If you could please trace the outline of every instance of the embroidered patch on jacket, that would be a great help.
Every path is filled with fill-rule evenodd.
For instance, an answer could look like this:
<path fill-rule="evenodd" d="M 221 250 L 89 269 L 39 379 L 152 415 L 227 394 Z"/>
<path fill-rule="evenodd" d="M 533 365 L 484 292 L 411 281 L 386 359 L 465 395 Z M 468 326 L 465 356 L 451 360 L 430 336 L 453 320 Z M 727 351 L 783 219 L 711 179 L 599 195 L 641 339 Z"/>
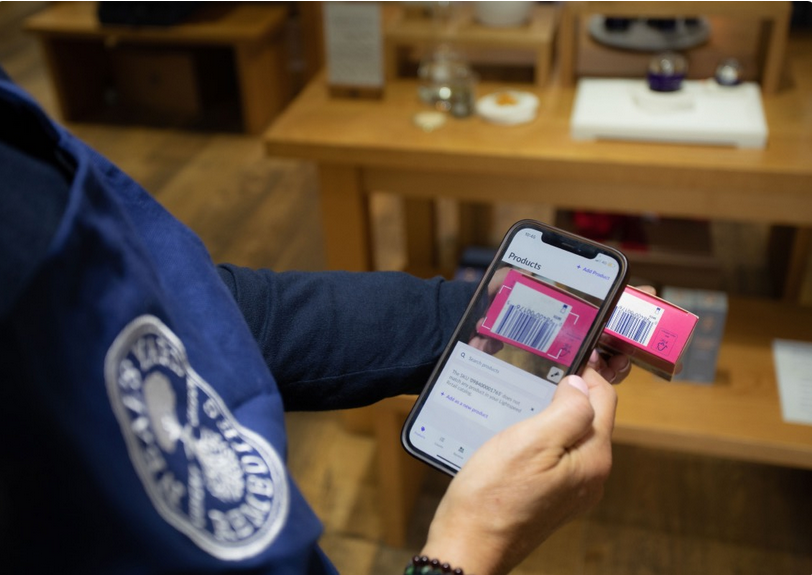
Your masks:
<path fill-rule="evenodd" d="M 124 328 L 109 349 L 105 362 L 105 376 L 109 398 L 127 444 L 131 460 L 151 500 L 162 517 L 206 552 L 217 558 L 236 561 L 256 556 L 273 542 L 286 520 L 289 504 L 289 491 L 282 461 L 272 446 L 262 437 L 239 424 L 214 389 L 195 372 L 189 364 L 183 344 L 173 332 L 155 316 L 145 315 L 134 320 Z"/>

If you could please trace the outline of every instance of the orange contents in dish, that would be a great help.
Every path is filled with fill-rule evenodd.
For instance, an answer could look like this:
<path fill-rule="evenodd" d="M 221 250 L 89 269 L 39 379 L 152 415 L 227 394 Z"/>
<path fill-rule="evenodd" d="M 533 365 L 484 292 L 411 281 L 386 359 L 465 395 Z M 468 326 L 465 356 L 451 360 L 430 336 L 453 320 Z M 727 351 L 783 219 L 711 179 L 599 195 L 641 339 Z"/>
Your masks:
<path fill-rule="evenodd" d="M 507 92 L 502 92 L 497 95 L 496 99 L 496 103 L 501 106 L 508 106 L 517 105 L 518 101 L 511 93 Z"/>

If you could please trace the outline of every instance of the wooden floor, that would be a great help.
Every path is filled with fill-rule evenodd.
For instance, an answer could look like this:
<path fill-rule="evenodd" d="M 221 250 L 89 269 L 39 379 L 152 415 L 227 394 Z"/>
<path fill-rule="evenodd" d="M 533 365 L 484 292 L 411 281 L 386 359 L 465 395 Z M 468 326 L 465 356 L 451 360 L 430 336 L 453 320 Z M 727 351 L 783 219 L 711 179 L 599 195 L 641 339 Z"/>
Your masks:
<path fill-rule="evenodd" d="M 812 574 L 812 472 L 619 446 L 615 450 L 615 467 L 602 503 L 589 514 L 560 531 L 515 571 L 522 574 L 668 575 L 673 574 Z M 316 172 L 311 164 L 264 157 L 259 138 L 238 135 L 186 132 L 169 129 L 72 124 L 69 129 L 118 164 L 151 192 L 160 202 L 201 236 L 215 260 L 276 269 L 324 269 Z M 412 525 L 408 548 L 396 549 L 380 545 L 381 527 L 377 510 L 388 503 L 380 500 L 376 486 L 375 445 L 372 437 L 346 432 L 337 413 L 288 415 L 291 472 L 325 525 L 322 545 L 343 574 L 354 575 L 399 573 L 410 555 L 420 547 L 430 518 L 448 480 L 433 474 L 424 487 Z M 37 5 L 4 2 L 0 4 L 0 64 L 50 112 L 58 116 L 54 97 L 37 45 L 19 30 L 22 18 Z M 715 244 L 727 268 L 726 288 L 747 293 L 761 290 L 765 265 L 761 229 L 721 223 L 715 230 Z M 375 199 L 376 231 L 386 248 L 377 257 L 381 267 L 398 266 L 397 200 L 384 196 Z M 498 215 L 506 220 L 530 212 L 530 207 L 500 206 Z"/>

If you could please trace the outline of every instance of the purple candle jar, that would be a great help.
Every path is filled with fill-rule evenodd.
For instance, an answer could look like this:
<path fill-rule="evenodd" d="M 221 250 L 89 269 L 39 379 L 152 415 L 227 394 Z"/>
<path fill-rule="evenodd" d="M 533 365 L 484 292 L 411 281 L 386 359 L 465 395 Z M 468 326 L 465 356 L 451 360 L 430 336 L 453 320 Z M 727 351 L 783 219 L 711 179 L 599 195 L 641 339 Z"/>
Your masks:
<path fill-rule="evenodd" d="M 666 52 L 657 55 L 650 60 L 647 76 L 649 87 L 652 91 L 661 92 L 673 92 L 679 90 L 686 75 L 687 69 L 687 64 L 686 60 L 682 55 L 672 52 Z"/>

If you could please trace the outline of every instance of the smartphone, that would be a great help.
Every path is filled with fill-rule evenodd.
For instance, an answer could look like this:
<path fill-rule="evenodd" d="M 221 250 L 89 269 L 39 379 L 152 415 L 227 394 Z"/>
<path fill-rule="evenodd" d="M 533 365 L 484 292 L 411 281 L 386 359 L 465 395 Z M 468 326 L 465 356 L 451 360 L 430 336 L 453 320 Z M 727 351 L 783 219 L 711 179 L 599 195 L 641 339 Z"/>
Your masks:
<path fill-rule="evenodd" d="M 456 474 L 475 451 L 493 435 L 515 423 L 539 413 L 550 403 L 557 385 L 565 375 L 579 372 L 586 363 L 626 284 L 628 264 L 624 255 L 617 250 L 536 221 L 524 220 L 513 225 L 506 235 L 430 378 L 406 420 L 402 433 L 402 444 L 411 455 L 451 475 Z"/>

